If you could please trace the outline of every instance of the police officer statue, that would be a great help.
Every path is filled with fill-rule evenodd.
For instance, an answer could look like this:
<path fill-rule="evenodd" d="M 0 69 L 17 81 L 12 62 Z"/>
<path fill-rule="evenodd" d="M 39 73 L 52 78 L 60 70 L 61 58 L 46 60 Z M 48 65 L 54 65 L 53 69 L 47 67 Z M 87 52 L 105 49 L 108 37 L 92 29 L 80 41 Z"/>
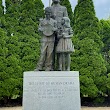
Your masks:
<path fill-rule="evenodd" d="M 62 30 L 62 23 L 61 25 L 63 17 L 68 17 L 67 8 L 65 6 L 61 6 L 60 4 L 60 0 L 51 0 L 53 1 L 52 4 L 51 8 L 52 12 L 52 18 L 56 20 L 57 22 L 57 26 L 58 30 L 56 34 L 55 35 L 55 42 L 54 53 L 53 62 L 53 66 L 54 70 L 60 70 L 61 72 L 61 69 L 59 69 L 59 65 L 60 67 L 59 62 L 59 56 L 60 56 L 58 52 L 56 55 L 56 48 L 59 40 L 61 36 L 60 33 L 63 33 L 61 32 Z M 55 63 L 57 63 L 56 66 L 57 64 L 57 68 L 55 67 Z M 55 58 L 56 57 L 58 58 Z"/>
<path fill-rule="evenodd" d="M 57 21 L 58 27 L 59 29 L 61 26 L 61 22 L 63 17 L 68 17 L 67 8 L 65 6 L 61 6 L 60 4 L 60 0 L 52 0 L 53 2 L 51 7 L 52 13 L 52 17 Z"/>

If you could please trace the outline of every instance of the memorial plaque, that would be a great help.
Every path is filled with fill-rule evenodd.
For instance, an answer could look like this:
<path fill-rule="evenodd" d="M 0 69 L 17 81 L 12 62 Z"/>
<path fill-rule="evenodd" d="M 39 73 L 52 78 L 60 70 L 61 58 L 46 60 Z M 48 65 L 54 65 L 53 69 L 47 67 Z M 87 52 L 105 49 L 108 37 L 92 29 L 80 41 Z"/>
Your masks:
<path fill-rule="evenodd" d="M 79 80 L 79 72 L 75 71 L 43 71 L 41 72 L 38 71 L 34 72 L 24 72 L 24 76 L 23 91 L 23 110 L 80 110 L 80 97 Z"/>

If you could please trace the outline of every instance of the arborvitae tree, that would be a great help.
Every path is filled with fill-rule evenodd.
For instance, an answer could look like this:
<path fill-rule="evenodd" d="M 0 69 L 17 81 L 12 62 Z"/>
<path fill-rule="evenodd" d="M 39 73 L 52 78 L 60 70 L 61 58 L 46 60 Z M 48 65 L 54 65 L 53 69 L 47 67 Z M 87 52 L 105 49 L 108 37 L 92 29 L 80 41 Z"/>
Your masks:
<path fill-rule="evenodd" d="M 24 35 L 19 35 L 22 36 L 18 39 L 22 42 L 21 45 L 22 51 L 20 55 L 21 59 L 22 59 L 22 63 L 23 71 L 32 70 L 33 70 L 37 62 L 37 61 L 39 54 L 40 49 L 39 42 L 40 36 L 38 36 L 38 25 L 39 19 L 43 17 L 44 16 L 44 12 L 43 8 L 44 6 L 41 0 L 22 0 L 21 5 L 21 11 L 20 9 L 21 13 L 19 22 L 20 26 L 20 28 L 23 30 L 19 33 Z"/>
<path fill-rule="evenodd" d="M 10 36 L 12 34 L 16 34 L 14 33 L 18 32 L 19 27 L 17 26 L 19 26 L 20 12 L 20 1 L 15 0 L 17 1 L 13 0 L 14 1 L 10 0 L 6 0 L 6 14 L 4 15 L 5 19 L 5 21 L 4 19 L 2 26 L 3 24 L 3 28 L 7 30 L 7 34 Z"/>
<path fill-rule="evenodd" d="M 23 28 L 23 31 L 28 34 L 31 34 L 32 36 L 32 33 L 37 33 L 38 31 L 37 32 L 38 27 L 37 29 L 38 26 L 39 18 L 42 18 L 44 15 L 44 9 L 43 11 L 44 6 L 41 0 L 23 0 L 21 3 L 21 13 L 20 20 L 20 24 Z"/>
<path fill-rule="evenodd" d="M 0 87 L 2 87 L 1 91 L 0 92 L 0 97 L 8 99 L 14 97 L 12 96 L 17 96 L 22 97 L 22 82 L 23 72 L 26 71 L 30 70 L 34 70 L 35 67 L 38 59 L 39 57 L 40 47 L 39 49 L 40 45 L 39 41 L 40 37 L 38 34 L 37 27 L 38 29 L 38 19 L 43 17 L 44 16 L 43 13 L 44 12 L 43 7 L 41 0 L 21 0 L 23 1 L 17 0 L 6 0 L 6 8 L 7 12 L 6 13 L 3 17 L 1 21 L 1 27 L 6 31 L 5 36 L 7 36 L 7 40 L 6 41 L 4 40 L 6 43 L 6 58 L 3 59 L 1 63 L 3 63 L 1 67 L 2 68 L 0 72 L 2 72 L 2 76 L 4 77 L 3 81 L 1 80 L 0 80 L 2 85 Z M 1 33 L 0 33 L 0 34 L 2 37 Z M 0 40 L 1 42 L 1 37 Z M 5 79 L 6 76 L 6 81 Z M 2 91 L 2 95 L 1 93 Z"/>
<path fill-rule="evenodd" d="M 21 49 L 19 56 L 20 56 L 20 60 L 22 61 L 21 66 L 22 64 L 23 71 L 30 70 L 30 69 L 33 70 L 35 66 L 35 64 L 38 58 L 39 52 L 39 42 L 40 36 L 38 36 L 38 30 L 37 32 L 39 18 L 42 18 L 44 16 L 44 12 L 43 8 L 44 6 L 41 0 L 24 0 L 20 1 L 18 0 L 14 1 L 10 0 L 7 0 L 6 4 L 7 6 L 7 12 L 5 16 L 6 22 L 3 23 L 5 29 L 6 29 L 9 36 L 13 36 L 13 35 L 18 37 L 18 41 L 20 45 L 20 49 Z M 31 64 L 34 59 L 35 61 L 33 63 L 33 67 Z M 31 58 L 32 55 L 35 58 Z M 24 62 L 24 58 L 28 60 L 25 60 Z M 27 64 L 24 63 L 28 62 L 27 63 Z M 35 53 L 36 51 L 36 55 Z M 28 53 L 25 53 L 26 52 Z"/>
<path fill-rule="evenodd" d="M 67 9 L 68 14 L 71 21 L 71 26 L 73 26 L 73 14 L 71 5 L 69 0 L 60 0 L 60 4 L 66 7 Z"/>
<path fill-rule="evenodd" d="M 6 3 L 7 12 L 5 16 L 6 20 L 6 22 L 8 23 L 4 24 L 6 29 L 7 29 L 9 34 L 15 33 L 19 32 L 17 33 L 26 34 L 30 34 L 32 35 L 33 33 L 37 33 L 37 29 L 39 20 L 40 17 L 41 19 L 44 15 L 44 11 L 43 8 L 44 6 L 41 0 L 21 0 L 23 1 L 18 0 L 14 1 L 10 0 L 7 0 Z"/>
<path fill-rule="evenodd" d="M 103 38 L 104 47 L 103 50 L 103 54 L 107 63 L 107 69 L 109 74 L 110 72 L 110 20 L 101 20 L 100 23 L 101 21 L 102 29 L 101 34 Z"/>
<path fill-rule="evenodd" d="M 108 91 L 107 90 L 108 96 L 109 102 L 110 100 L 110 73 L 108 74 L 107 83 L 107 89 Z"/>
<path fill-rule="evenodd" d="M 35 8 L 36 6 L 36 11 L 37 15 L 36 16 L 38 22 L 40 17 L 41 18 L 44 17 L 44 9 L 43 11 L 44 6 L 41 0 L 34 0 Z"/>
<path fill-rule="evenodd" d="M 40 46 L 39 39 L 37 38 L 41 37 L 36 34 L 36 36 L 28 35 L 24 34 L 26 35 L 17 35 L 20 36 L 19 39 L 19 45 L 21 50 L 19 55 L 21 60 L 21 66 L 23 70 L 23 72 L 26 71 L 34 70 L 37 64 L 38 58 L 39 58 Z"/>
<path fill-rule="evenodd" d="M 2 1 L 0 1 L 0 27 L 2 27 L 2 23 L 3 11 Z"/>
<path fill-rule="evenodd" d="M 2 1 L 0 1 L 0 18 L 3 14 L 3 12 Z"/>
<path fill-rule="evenodd" d="M 5 100 L 5 101 L 13 97 L 13 96 L 17 96 L 21 95 L 22 87 L 22 69 L 20 65 L 20 60 L 19 56 L 20 50 L 17 36 L 11 36 L 9 35 L 15 31 L 11 31 L 14 30 L 14 27 L 17 21 L 17 20 L 14 16 L 12 17 L 12 15 L 15 14 L 13 10 L 10 10 L 13 8 L 10 8 L 7 12 L 6 16 L 5 14 L 4 16 L 1 12 L 2 17 L 1 15 L 0 20 L 1 21 L 0 24 L 1 28 L 0 29 L 0 42 L 1 40 L 0 47 L 0 66 L 1 64 L 0 71 L 0 83 L 1 81 L 0 85 L 1 89 L 0 90 L 0 100 Z M 11 5 L 9 1 L 7 0 L 7 4 L 8 3 Z M 9 34 L 8 35 L 7 37 L 7 32 L 8 33 L 11 33 Z M 13 18 L 12 19 L 10 19 L 11 17 Z M 2 8 L 1 8 L 2 10 L 4 9 Z M 18 14 L 17 12 L 16 16 Z M 10 15 L 9 13 L 10 11 Z M 15 19 L 16 19 L 15 21 L 14 19 Z"/>
<path fill-rule="evenodd" d="M 20 64 L 19 55 L 16 53 L 19 53 L 19 47 L 16 45 L 20 44 L 18 43 L 16 37 L 11 38 L 11 39 L 7 36 L 5 31 L 4 30 L 0 28 L 0 42 L 1 40 L 0 45 L 0 66 L 1 64 L 0 69 L 0 88 L 1 86 L 0 93 L 0 99 L 4 100 L 8 100 L 9 99 L 13 97 L 11 96 L 15 96 L 20 94 L 21 77 L 20 79 L 21 76 L 22 78 L 22 67 L 21 69 Z"/>
<path fill-rule="evenodd" d="M 102 20 L 100 21 L 102 26 L 102 30 L 101 34 L 103 38 L 104 47 L 102 53 L 104 57 L 106 62 L 107 72 L 108 81 L 107 85 L 108 91 L 108 97 L 110 97 L 110 20 L 109 19 L 107 20 Z"/>
<path fill-rule="evenodd" d="M 4 80 L 8 79 L 9 77 L 9 76 L 5 71 L 5 70 L 7 67 L 6 61 L 7 63 L 6 58 L 6 56 L 8 52 L 8 49 L 6 47 L 6 41 L 7 37 L 6 34 L 3 29 L 0 28 L 0 89 L 1 87 L 0 92 L 0 100 L 1 100 L 3 96 L 3 92 L 4 92 L 2 88 L 2 87 Z"/>
<path fill-rule="evenodd" d="M 106 69 L 104 61 L 101 54 L 101 49 L 103 46 L 102 40 L 100 36 L 100 24 L 98 20 L 95 16 L 95 12 L 93 2 L 92 0 L 78 0 L 78 3 L 75 9 L 74 14 L 74 36 L 73 40 L 75 47 L 75 53 L 73 53 L 72 60 L 72 64 L 71 69 L 73 70 L 77 70 L 80 72 L 81 90 L 81 96 L 95 97 L 98 97 L 98 95 L 104 95 L 102 94 L 106 93 L 106 86 L 105 88 L 106 80 Z"/>

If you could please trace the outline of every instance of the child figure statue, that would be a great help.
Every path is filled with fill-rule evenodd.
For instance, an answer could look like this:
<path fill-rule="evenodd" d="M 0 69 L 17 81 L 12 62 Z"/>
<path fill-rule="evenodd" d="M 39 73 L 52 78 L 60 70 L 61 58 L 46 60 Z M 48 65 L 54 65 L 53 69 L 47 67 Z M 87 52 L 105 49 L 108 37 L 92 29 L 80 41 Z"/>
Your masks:
<path fill-rule="evenodd" d="M 70 65 L 71 61 L 70 54 L 71 53 L 74 51 L 74 46 L 73 46 L 71 38 L 73 34 L 73 32 L 70 26 L 70 19 L 67 17 L 63 17 L 62 20 L 62 28 L 63 29 L 59 30 L 59 34 L 58 37 L 59 35 L 59 40 L 56 48 L 56 52 L 59 53 L 59 59 L 58 63 L 59 61 L 59 66 L 58 70 L 61 71 L 70 71 Z"/>
<path fill-rule="evenodd" d="M 52 12 L 50 7 L 47 7 L 45 10 L 45 17 L 44 19 L 40 19 L 39 29 L 38 30 L 40 31 L 42 39 L 41 37 L 41 53 L 39 61 L 37 65 L 37 69 L 36 67 L 35 71 L 39 71 L 43 70 L 43 67 L 45 67 L 45 71 L 51 71 L 53 70 L 52 66 L 53 62 L 53 56 L 54 44 L 55 40 L 55 36 L 54 34 L 56 30 L 57 32 L 57 21 L 51 18 L 52 14 L 51 16 Z"/>

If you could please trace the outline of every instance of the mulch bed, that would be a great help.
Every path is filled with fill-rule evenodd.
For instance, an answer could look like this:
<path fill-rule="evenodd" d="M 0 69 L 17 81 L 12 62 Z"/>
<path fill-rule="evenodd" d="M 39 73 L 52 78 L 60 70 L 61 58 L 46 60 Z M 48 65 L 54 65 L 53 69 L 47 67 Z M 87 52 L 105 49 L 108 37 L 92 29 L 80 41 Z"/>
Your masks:
<path fill-rule="evenodd" d="M 105 99 L 105 101 L 101 103 L 102 102 L 97 102 L 90 98 L 82 98 L 81 101 L 81 106 L 94 107 L 110 107 L 110 99 L 106 98 L 108 99 Z M 0 101 L 0 107 L 11 107 L 22 106 L 22 99 L 20 98 L 21 99 L 16 99 L 4 101 L 2 101 L 4 100 Z"/>

